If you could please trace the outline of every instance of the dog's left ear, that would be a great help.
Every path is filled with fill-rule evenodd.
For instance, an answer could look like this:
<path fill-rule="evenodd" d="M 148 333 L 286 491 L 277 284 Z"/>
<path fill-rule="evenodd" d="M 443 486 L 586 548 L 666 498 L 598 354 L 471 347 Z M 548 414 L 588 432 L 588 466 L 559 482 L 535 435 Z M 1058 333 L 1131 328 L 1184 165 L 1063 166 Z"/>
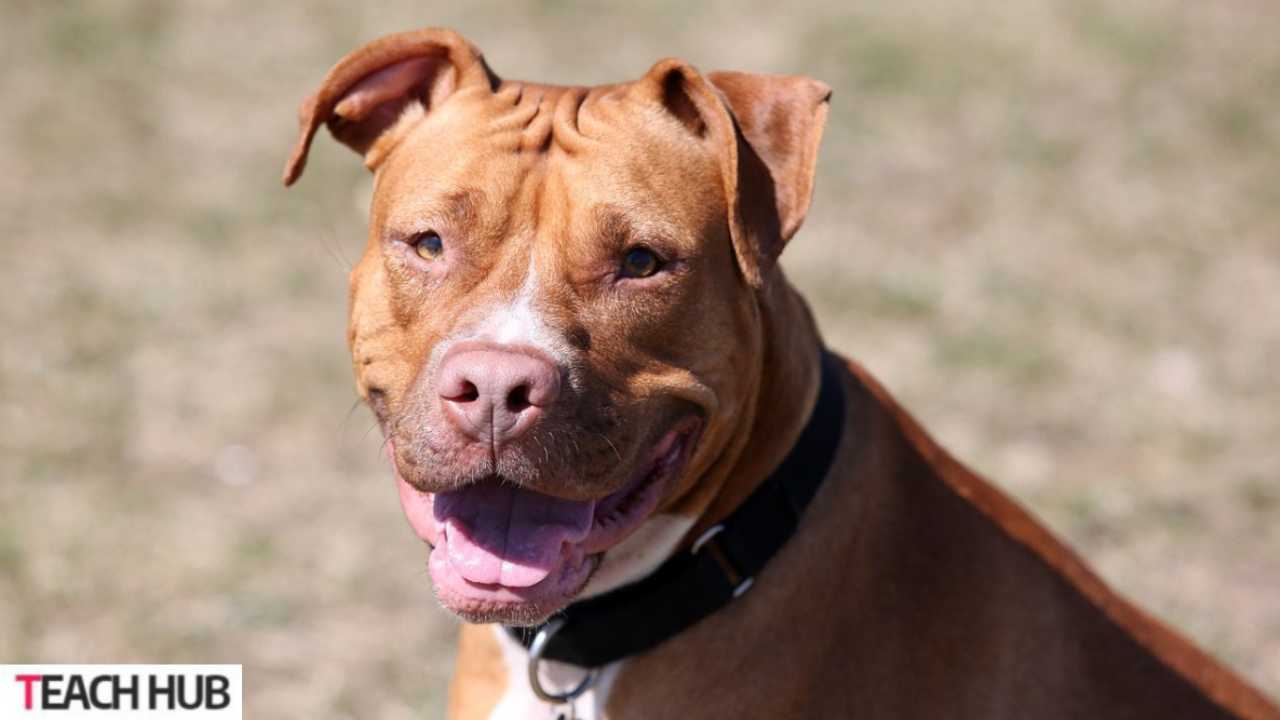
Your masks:
<path fill-rule="evenodd" d="M 696 136 L 710 144 L 720 160 L 725 189 L 729 226 L 739 267 L 750 286 L 760 287 L 786 244 L 802 224 L 812 197 L 817 155 L 832 90 L 823 83 L 805 77 L 768 75 L 734 72 L 716 72 L 704 77 L 682 60 L 667 59 L 656 64 L 646 76 L 645 88 Z"/>
<path fill-rule="evenodd" d="M 737 153 L 737 193 L 743 233 L 751 247 L 738 249 L 740 257 L 745 251 L 755 252 L 756 277 L 762 277 L 776 261 L 784 246 L 800 228 L 811 203 L 818 151 L 828 112 L 832 89 L 824 83 L 802 76 L 765 75 L 737 72 L 713 72 L 707 77 L 723 96 L 736 121 L 739 133 Z"/>

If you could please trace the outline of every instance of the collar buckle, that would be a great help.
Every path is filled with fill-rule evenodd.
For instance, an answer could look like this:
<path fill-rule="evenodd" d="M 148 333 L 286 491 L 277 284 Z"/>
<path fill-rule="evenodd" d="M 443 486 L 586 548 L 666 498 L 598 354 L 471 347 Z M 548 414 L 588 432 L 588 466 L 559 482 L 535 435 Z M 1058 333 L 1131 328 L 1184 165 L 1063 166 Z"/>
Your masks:
<path fill-rule="evenodd" d="M 753 584 L 754 578 L 740 571 L 735 565 L 717 538 L 725 529 L 724 524 L 717 524 L 707 530 L 695 540 L 690 550 L 691 554 L 696 556 L 705 548 L 708 554 L 721 570 L 732 589 L 732 597 L 736 599 L 746 592 Z"/>
<path fill-rule="evenodd" d="M 543 686 L 539 672 L 539 666 L 543 659 L 547 644 L 566 622 L 561 618 L 556 618 L 549 621 L 539 629 L 529 649 L 528 678 L 531 690 L 539 699 L 552 705 L 558 705 L 571 703 L 593 686 L 599 676 L 599 670 L 594 668 L 588 670 L 578 685 L 564 692 L 551 691 Z"/>

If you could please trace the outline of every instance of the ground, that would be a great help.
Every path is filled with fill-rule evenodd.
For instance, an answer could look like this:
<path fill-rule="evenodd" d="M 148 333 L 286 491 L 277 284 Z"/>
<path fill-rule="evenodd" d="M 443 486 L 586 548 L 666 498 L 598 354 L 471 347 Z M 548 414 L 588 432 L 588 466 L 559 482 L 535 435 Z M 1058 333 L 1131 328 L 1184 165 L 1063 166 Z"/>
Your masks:
<path fill-rule="evenodd" d="M 456 625 L 432 603 L 422 549 L 402 521 L 369 412 L 356 406 L 344 340 L 346 271 L 361 248 L 369 179 L 355 158 L 323 137 L 298 189 L 283 191 L 278 175 L 295 133 L 295 108 L 334 60 L 383 32 L 434 24 L 455 26 L 482 48 L 499 74 L 577 84 L 636 77 L 662 56 L 682 56 L 702 68 L 807 73 L 835 87 L 814 209 L 784 262 L 835 347 L 868 365 L 952 450 L 1028 505 L 1120 589 L 1193 637 L 1275 697 L 1280 689 L 1280 130 L 1280 5 L 1268 1 L 976 2 L 650 4 L 347 2 L 67 2 L 12 0 L 0 12 L 0 288 L 0 660 L 46 662 L 242 662 L 253 717 L 400 718 L 440 716 Z"/>

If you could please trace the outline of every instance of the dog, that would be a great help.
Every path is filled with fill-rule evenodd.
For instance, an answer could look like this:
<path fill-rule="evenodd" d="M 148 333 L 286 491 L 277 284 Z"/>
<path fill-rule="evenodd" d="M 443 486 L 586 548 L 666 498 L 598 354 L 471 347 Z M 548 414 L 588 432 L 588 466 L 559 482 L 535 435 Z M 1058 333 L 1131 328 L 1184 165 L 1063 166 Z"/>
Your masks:
<path fill-rule="evenodd" d="M 946 454 L 864 369 L 825 350 L 809 310 L 776 261 L 808 213 L 830 88 L 806 77 L 699 71 L 678 59 L 661 60 L 636 81 L 595 87 L 569 87 L 500 79 L 471 43 L 447 29 L 426 29 L 383 37 L 340 59 L 300 110 L 301 132 L 283 180 L 296 182 L 320 125 L 362 156 L 374 179 L 367 248 L 351 274 L 348 336 L 358 392 L 378 417 L 406 519 L 429 548 L 427 565 L 438 601 L 464 620 L 449 708 L 450 718 L 1280 718 L 1277 708 L 1240 678 L 1107 588 L 1087 566 L 1017 505 Z"/>

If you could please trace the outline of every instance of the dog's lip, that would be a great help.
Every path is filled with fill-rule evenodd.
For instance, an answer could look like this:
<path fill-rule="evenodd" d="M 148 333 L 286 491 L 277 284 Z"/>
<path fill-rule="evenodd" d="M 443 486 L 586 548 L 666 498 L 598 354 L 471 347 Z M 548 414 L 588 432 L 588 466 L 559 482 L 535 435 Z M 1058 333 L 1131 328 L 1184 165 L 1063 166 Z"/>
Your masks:
<path fill-rule="evenodd" d="M 464 575 L 478 576 L 469 567 L 458 565 L 459 557 L 451 558 L 450 534 L 458 530 L 446 518 L 437 518 L 435 511 L 436 494 L 415 489 L 396 472 L 403 509 L 416 534 L 432 548 L 428 564 L 438 598 L 448 607 L 464 616 L 527 615 L 531 606 L 551 612 L 566 603 L 584 587 L 603 554 L 626 538 L 655 511 L 666 491 L 687 463 L 698 438 L 701 422 L 696 418 L 687 418 L 676 423 L 653 448 L 643 468 L 623 488 L 589 502 L 591 506 L 590 527 L 586 534 L 575 542 L 562 542 L 557 559 L 541 570 L 542 576 L 528 574 L 528 567 L 517 585 L 505 585 L 500 582 L 476 582 Z M 394 460 L 394 449 L 389 442 L 389 456 Z"/>
<path fill-rule="evenodd" d="M 620 542 L 656 509 L 668 487 L 687 461 L 694 441 L 698 423 L 692 420 L 680 423 L 665 435 L 652 452 L 643 472 L 637 474 L 625 487 L 595 502 L 591 532 L 581 545 L 588 554 L 602 553 Z"/>

